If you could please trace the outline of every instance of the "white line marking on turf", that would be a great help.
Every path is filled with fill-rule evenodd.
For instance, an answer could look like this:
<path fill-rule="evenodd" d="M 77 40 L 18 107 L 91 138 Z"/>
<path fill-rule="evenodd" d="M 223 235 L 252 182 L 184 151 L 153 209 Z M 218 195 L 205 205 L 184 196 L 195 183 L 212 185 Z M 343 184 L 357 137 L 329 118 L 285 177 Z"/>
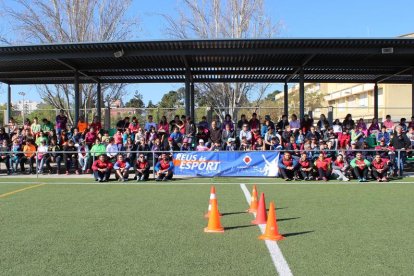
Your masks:
<path fill-rule="evenodd" d="M 0 181 L 0 185 L 3 184 L 35 184 L 58 185 L 100 185 L 133 186 L 158 186 L 193 185 L 239 185 L 239 183 L 230 183 L 208 182 L 199 182 L 194 183 L 190 182 L 174 182 L 161 183 L 153 181 L 145 182 L 144 183 L 140 182 L 131 181 L 120 183 L 115 181 L 102 183 L 94 182 L 34 182 L 20 182 Z M 371 182 L 364 183 L 354 182 L 331 182 L 327 183 L 321 182 L 311 182 L 295 183 L 277 182 L 273 183 L 269 182 L 261 182 L 247 183 L 249 184 L 266 185 L 305 186 L 309 186 L 322 185 L 326 186 L 335 185 L 357 185 L 361 186 L 372 185 L 378 185 L 380 186 L 398 184 L 414 184 L 414 182 L 400 182 L 394 181 L 392 182 L 383 183 Z"/>
<path fill-rule="evenodd" d="M 280 249 L 277 244 L 277 242 L 273 241 L 265 240 L 266 245 L 269 251 L 274 265 L 279 275 L 284 276 L 293 275 Z M 241 189 L 244 193 L 246 200 L 248 204 L 250 203 L 251 195 L 247 188 L 245 184 L 240 184 Z M 262 233 L 266 232 L 265 231 L 265 225 L 258 225 Z"/>

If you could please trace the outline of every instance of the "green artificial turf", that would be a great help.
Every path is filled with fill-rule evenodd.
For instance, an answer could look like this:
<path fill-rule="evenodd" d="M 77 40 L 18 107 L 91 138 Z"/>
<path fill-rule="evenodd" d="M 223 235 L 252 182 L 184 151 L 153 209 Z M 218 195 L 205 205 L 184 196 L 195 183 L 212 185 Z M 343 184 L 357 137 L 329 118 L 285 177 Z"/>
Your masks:
<path fill-rule="evenodd" d="M 111 185 L 68 185 L 64 183 L 96 183 L 88 179 L 32 179 L 32 183 L 25 183 L 24 178 L 12 178 L 8 182 L 0 184 L 0 194 L 30 186 L 37 182 L 49 184 L 20 192 L 0 199 L 0 270 L 2 275 L 158 275 L 275 275 L 275 270 L 264 242 L 257 239 L 260 232 L 258 226 L 251 226 L 252 215 L 242 212 L 249 206 L 239 185 L 219 185 L 218 183 L 244 183 L 275 182 L 267 179 L 199 179 L 176 181 L 161 185 L 153 181 L 142 185 L 125 185 L 115 182 Z M 346 185 L 258 185 L 259 193 L 265 191 L 267 206 L 272 199 L 276 202 L 279 230 L 287 238 L 278 243 L 294 275 L 412 275 L 414 242 L 412 238 L 414 185 L 394 183 L 384 184 L 375 183 Z M 192 185 L 192 183 L 216 183 L 220 212 L 224 214 L 221 221 L 226 230 L 224 234 L 204 234 L 203 229 L 208 223 L 202 216 L 207 209 L 210 185 Z"/>

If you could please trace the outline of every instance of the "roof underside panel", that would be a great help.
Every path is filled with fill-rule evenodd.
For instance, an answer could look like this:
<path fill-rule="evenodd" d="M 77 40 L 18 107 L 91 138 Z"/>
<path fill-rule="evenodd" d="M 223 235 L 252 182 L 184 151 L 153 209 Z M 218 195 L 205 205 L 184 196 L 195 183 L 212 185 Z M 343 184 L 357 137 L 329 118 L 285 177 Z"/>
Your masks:
<path fill-rule="evenodd" d="M 406 38 L 394 38 L 390 39 L 263 39 L 241 40 L 199 40 L 83 43 L 15 46 L 0 47 L 0 82 L 12 84 L 50 84 L 73 83 L 75 71 L 80 71 L 80 83 L 143 83 L 148 82 L 153 83 L 184 82 L 187 76 L 194 82 L 298 82 L 301 67 L 306 82 L 367 82 L 412 83 L 414 63 L 414 39 Z"/>

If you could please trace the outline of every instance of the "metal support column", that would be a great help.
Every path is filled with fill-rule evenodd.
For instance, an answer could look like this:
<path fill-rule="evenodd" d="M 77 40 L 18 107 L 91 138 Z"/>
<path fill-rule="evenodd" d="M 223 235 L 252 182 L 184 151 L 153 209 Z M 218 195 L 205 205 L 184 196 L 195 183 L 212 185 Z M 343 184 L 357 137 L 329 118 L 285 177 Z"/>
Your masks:
<path fill-rule="evenodd" d="M 412 116 L 414 116 L 414 69 L 412 72 L 412 84 L 411 82 L 412 88 Z"/>
<path fill-rule="evenodd" d="M 191 91 L 190 93 L 191 88 L 190 79 L 190 72 L 188 69 L 186 73 L 185 84 L 185 115 L 187 116 L 191 116 L 190 107 L 190 97 Z"/>
<path fill-rule="evenodd" d="M 288 116 L 289 116 L 288 114 L 289 110 L 287 109 L 289 109 L 288 104 L 288 86 L 287 82 L 285 82 L 284 87 L 284 114 Z"/>
<path fill-rule="evenodd" d="M 11 103 L 11 86 L 12 85 L 8 84 L 7 91 L 6 114 L 5 118 L 4 119 L 4 125 L 8 125 L 9 121 L 11 117 L 11 112 L 12 108 Z"/>
<path fill-rule="evenodd" d="M 191 82 L 190 89 L 190 115 L 193 121 L 195 122 L 195 97 L 194 84 L 195 83 Z"/>
<path fill-rule="evenodd" d="M 300 70 L 299 95 L 299 108 L 300 106 L 299 115 L 299 120 L 301 120 L 304 118 L 305 112 L 305 98 L 304 79 L 304 72 L 302 67 Z"/>
<path fill-rule="evenodd" d="M 379 84 L 375 83 L 374 88 L 374 92 L 373 96 L 374 100 L 374 118 L 377 118 L 378 120 L 378 85 Z"/>
<path fill-rule="evenodd" d="M 79 75 L 78 71 L 75 71 L 74 80 L 74 107 L 75 111 L 74 112 L 74 126 L 76 126 L 78 122 L 80 113 L 80 100 L 79 81 Z"/>
<path fill-rule="evenodd" d="M 102 99 L 101 88 L 101 84 L 99 81 L 97 84 L 97 101 L 96 105 L 97 111 L 96 115 L 99 119 L 99 122 L 101 122 L 101 107 Z"/>

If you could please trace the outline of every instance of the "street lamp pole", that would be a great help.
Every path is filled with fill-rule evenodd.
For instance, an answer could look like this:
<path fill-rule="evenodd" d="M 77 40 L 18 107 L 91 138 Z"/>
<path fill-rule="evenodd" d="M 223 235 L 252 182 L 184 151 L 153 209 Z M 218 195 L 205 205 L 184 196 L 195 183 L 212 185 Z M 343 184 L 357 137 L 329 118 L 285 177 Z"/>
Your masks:
<path fill-rule="evenodd" d="M 25 97 L 26 93 L 21 91 L 22 92 L 18 92 L 18 94 L 22 96 L 22 113 L 23 123 L 24 125 L 25 117 Z"/>

